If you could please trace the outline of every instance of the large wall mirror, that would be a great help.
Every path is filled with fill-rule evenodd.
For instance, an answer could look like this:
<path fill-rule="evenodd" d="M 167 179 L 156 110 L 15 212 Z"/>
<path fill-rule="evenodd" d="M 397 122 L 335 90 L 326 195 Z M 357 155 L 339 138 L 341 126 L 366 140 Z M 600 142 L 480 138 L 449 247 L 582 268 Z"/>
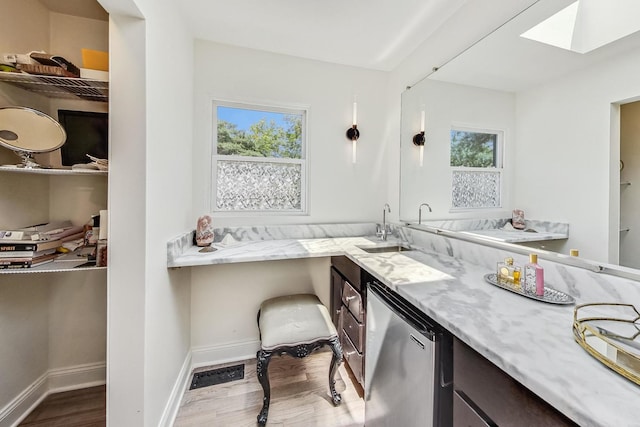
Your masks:
<path fill-rule="evenodd" d="M 599 262 L 640 269 L 640 138 L 640 9 L 640 2 L 632 0 L 539 0 L 486 37 L 404 92 L 402 96 L 400 220 L 416 225 L 420 205 L 428 202 L 433 212 L 422 211 L 422 220 L 510 218 L 513 209 L 523 209 L 527 218 L 570 224 L 569 238 L 557 241 L 547 249 L 566 255 L 571 248 L 579 249 L 581 257 Z M 488 165 L 474 165 L 464 179 L 481 189 L 465 196 L 478 199 L 467 204 L 455 200 L 461 196 L 455 192 L 460 179 L 452 162 L 452 139 L 455 131 L 498 135 L 499 141 L 488 143 Z M 423 150 L 412 140 L 420 132 L 424 122 L 425 141 Z"/>

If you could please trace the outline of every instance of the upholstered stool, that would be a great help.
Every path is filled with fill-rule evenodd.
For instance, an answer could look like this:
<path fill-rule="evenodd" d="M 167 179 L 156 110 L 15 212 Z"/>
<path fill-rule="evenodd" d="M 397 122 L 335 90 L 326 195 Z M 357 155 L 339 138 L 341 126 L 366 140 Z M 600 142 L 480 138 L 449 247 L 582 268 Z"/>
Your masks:
<path fill-rule="evenodd" d="M 266 425 L 270 401 L 270 385 L 268 377 L 268 367 L 272 355 L 281 355 L 286 353 L 294 357 L 301 358 L 326 345 L 330 346 L 333 353 L 329 373 L 329 386 L 333 404 L 338 405 L 341 401 L 341 395 L 335 391 L 335 374 L 343 356 L 337 333 L 327 309 L 315 295 L 305 294 L 299 294 L 269 299 L 263 302 L 258 313 L 258 323 L 261 339 L 261 349 L 257 354 L 257 375 L 264 392 L 263 406 L 257 418 L 259 425 Z"/>

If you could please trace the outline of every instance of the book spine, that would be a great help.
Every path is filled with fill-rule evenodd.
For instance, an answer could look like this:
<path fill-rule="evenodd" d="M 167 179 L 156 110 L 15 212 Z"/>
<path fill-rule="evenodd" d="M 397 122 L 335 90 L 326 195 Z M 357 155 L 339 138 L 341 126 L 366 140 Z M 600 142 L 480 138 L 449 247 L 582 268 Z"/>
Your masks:
<path fill-rule="evenodd" d="M 31 257 L 35 256 L 36 252 L 34 251 L 3 251 L 1 252 L 0 253 L 0 260 L 7 258 L 29 257 Z"/>
<path fill-rule="evenodd" d="M 8 264 L 4 264 L 0 263 L 0 270 L 3 269 L 13 269 L 30 268 L 33 262 L 29 261 L 24 261 L 22 262 L 17 262 Z"/>
<path fill-rule="evenodd" d="M 29 257 L 17 257 L 15 258 L 4 258 L 0 259 L 0 265 L 9 265 L 27 262 L 31 263 L 32 261 L 33 263 L 33 258 Z"/>
<path fill-rule="evenodd" d="M 37 244 L 31 243 L 0 243 L 0 253 L 8 252 L 21 251 L 37 251 Z"/>

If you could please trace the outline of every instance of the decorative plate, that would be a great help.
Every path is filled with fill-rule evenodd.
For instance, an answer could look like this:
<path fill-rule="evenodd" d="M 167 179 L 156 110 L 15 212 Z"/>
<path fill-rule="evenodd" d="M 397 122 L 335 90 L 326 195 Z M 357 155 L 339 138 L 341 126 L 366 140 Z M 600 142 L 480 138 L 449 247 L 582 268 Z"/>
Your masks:
<path fill-rule="evenodd" d="M 571 296 L 563 292 L 557 290 L 545 285 L 544 296 L 538 296 L 534 294 L 528 294 L 523 291 L 521 287 L 517 287 L 506 286 L 498 283 L 496 273 L 489 273 L 484 276 L 485 281 L 502 289 L 504 289 L 525 297 L 539 301 L 554 304 L 569 305 L 575 303 L 575 299 Z"/>

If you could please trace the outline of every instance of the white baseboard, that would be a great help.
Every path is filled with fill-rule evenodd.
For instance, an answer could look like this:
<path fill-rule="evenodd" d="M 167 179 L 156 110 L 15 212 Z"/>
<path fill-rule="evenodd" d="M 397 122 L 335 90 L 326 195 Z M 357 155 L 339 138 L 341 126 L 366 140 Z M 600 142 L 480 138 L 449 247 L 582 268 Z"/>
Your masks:
<path fill-rule="evenodd" d="M 214 365 L 255 358 L 257 352 L 260 348 L 260 340 L 232 343 L 220 346 L 216 346 L 196 347 L 192 348 L 192 369 L 205 366 Z"/>
<path fill-rule="evenodd" d="M 184 361 L 177 378 L 162 416 L 158 424 L 159 427 L 170 427 L 173 425 L 179 409 L 183 395 L 188 385 L 191 378 L 191 371 L 192 353 L 189 351 Z"/>
<path fill-rule="evenodd" d="M 3 408 L 0 411 L 0 427 L 16 426 L 43 400 L 48 393 L 47 372 L 41 376 L 24 390 Z"/>
<path fill-rule="evenodd" d="M 49 393 L 60 392 L 102 385 L 106 383 L 106 364 L 103 362 L 90 364 L 80 365 L 72 367 L 53 369 L 48 372 Z"/>
<path fill-rule="evenodd" d="M 105 384 L 106 380 L 106 363 L 96 363 L 49 370 L 24 390 L 3 408 L 0 411 L 0 427 L 15 427 L 47 396 L 52 393 L 83 388 Z"/>

